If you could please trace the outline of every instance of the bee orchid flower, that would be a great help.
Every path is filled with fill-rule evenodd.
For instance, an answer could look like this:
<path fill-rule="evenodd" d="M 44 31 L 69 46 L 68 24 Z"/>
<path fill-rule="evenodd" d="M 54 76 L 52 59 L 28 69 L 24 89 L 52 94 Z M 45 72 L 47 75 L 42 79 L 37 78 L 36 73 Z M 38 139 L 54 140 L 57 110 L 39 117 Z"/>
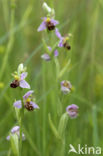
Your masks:
<path fill-rule="evenodd" d="M 58 21 L 48 17 L 43 17 L 42 20 L 43 20 L 41 24 L 37 30 L 38 32 L 41 31 L 42 31 L 46 29 L 50 31 L 54 30 L 56 25 L 60 23 Z"/>
<path fill-rule="evenodd" d="M 13 74 L 14 80 L 11 82 L 10 87 L 13 88 L 21 87 L 22 88 L 26 88 L 30 89 L 30 85 L 25 81 L 25 77 L 26 78 L 28 74 L 28 73 L 24 71 L 26 70 L 23 70 L 23 66 L 19 65 L 18 69 L 20 70 L 16 70 L 18 71 Z M 21 69 L 21 67 L 22 67 L 22 68 Z M 24 69 L 25 69 L 25 68 L 24 67 Z"/>
<path fill-rule="evenodd" d="M 70 35 L 71 37 L 70 33 L 69 36 L 62 37 L 58 29 L 56 27 L 55 32 L 56 36 L 60 39 L 58 46 L 59 47 L 63 47 L 67 49 L 68 50 L 72 49 L 71 48 L 71 47 L 68 42 L 69 38 Z"/>
<path fill-rule="evenodd" d="M 71 118 L 76 118 L 78 115 L 78 111 L 79 107 L 77 105 L 73 104 L 72 104 L 68 106 L 67 105 L 66 111 L 70 117 Z"/>
<path fill-rule="evenodd" d="M 70 93 L 71 89 L 72 89 L 72 85 L 71 85 L 70 81 L 64 80 L 61 82 L 61 91 L 65 94 Z"/>
<path fill-rule="evenodd" d="M 39 109 L 39 106 L 35 103 L 32 95 L 34 91 L 32 90 L 28 91 L 23 97 L 23 99 L 24 107 L 29 111 L 33 111 L 35 109 Z M 20 100 L 16 101 L 15 101 L 13 105 L 15 105 L 13 106 L 19 109 L 22 108 L 22 101 Z"/>

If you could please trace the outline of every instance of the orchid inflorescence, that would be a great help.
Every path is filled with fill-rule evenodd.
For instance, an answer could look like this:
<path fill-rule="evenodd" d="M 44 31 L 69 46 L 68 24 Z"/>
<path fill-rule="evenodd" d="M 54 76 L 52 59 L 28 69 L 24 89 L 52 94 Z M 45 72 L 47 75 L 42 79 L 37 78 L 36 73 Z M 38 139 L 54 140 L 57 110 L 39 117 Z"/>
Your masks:
<path fill-rule="evenodd" d="M 13 74 L 14 79 L 12 83 L 10 85 L 11 88 L 15 88 L 19 87 L 22 88 L 26 89 L 24 88 L 30 89 L 30 85 L 25 81 L 25 77 L 26 78 L 28 73 L 26 72 L 26 68 L 24 68 L 23 64 L 20 64 L 18 67 L 17 71 Z M 40 107 L 36 104 L 35 104 L 34 100 L 35 102 L 35 100 L 32 95 L 34 92 L 35 91 L 31 90 L 29 91 L 23 96 L 23 100 L 24 106 L 27 110 L 31 111 L 35 109 L 37 109 Z M 20 100 L 14 102 L 14 107 L 18 108 L 18 109 L 22 108 L 22 101 Z"/>
<path fill-rule="evenodd" d="M 14 80 L 11 82 L 10 87 L 14 89 L 18 87 L 20 87 L 22 89 L 30 89 L 30 86 L 28 82 L 26 82 L 25 78 L 27 77 L 28 73 L 26 71 L 26 67 L 24 67 L 24 66 L 22 63 L 18 66 L 17 71 L 15 71 L 12 75 L 14 79 Z M 29 111 L 33 111 L 34 110 L 39 109 L 39 107 L 35 102 L 35 98 L 33 96 L 34 91 L 32 90 L 30 90 L 26 92 L 23 96 L 21 100 L 18 100 L 13 103 L 13 105 L 16 109 L 20 110 L 25 108 Z M 7 136 L 7 140 L 10 140 L 10 136 L 13 136 L 14 134 L 17 135 L 18 138 L 20 138 L 20 126 L 14 126 L 11 130 L 10 134 L 11 135 Z M 23 132 L 22 134 L 22 138 L 24 141 L 24 136 L 25 136 Z"/>
<path fill-rule="evenodd" d="M 43 9 L 46 10 L 47 13 L 46 17 L 42 17 L 42 22 L 38 28 L 37 30 L 38 32 L 46 30 L 49 32 L 54 31 L 56 36 L 58 37 L 59 41 L 57 47 L 58 48 L 64 47 L 65 49 L 70 50 L 71 48 L 71 47 L 68 42 L 71 36 L 71 34 L 64 36 L 62 36 L 57 27 L 57 26 L 59 23 L 60 22 L 54 19 L 55 15 L 55 13 L 54 9 L 50 8 L 45 2 L 43 5 Z M 51 59 L 51 55 L 54 55 L 54 57 L 57 57 L 59 54 L 58 50 L 56 48 L 54 52 L 53 53 L 55 54 L 49 53 L 48 52 L 43 54 L 43 55 L 40 57 L 46 61 L 50 61 Z M 56 54 L 55 52 L 56 50 Z"/>
<path fill-rule="evenodd" d="M 42 18 L 42 22 L 39 27 L 37 31 L 42 31 L 46 29 L 49 32 L 54 31 L 55 33 L 55 34 L 59 40 L 57 47 L 57 48 L 60 47 L 60 48 L 63 47 L 68 50 L 72 49 L 71 48 L 70 43 L 69 45 L 69 40 L 72 35 L 70 34 L 63 36 L 62 36 L 57 27 L 57 26 L 59 23 L 58 21 L 54 19 L 54 15 L 53 14 L 54 10 L 51 8 L 45 3 L 44 2 L 43 7 L 47 12 L 48 13 L 47 16 Z M 53 56 L 56 58 L 59 54 L 58 50 L 56 48 L 53 52 L 52 49 L 50 46 L 47 46 L 48 51 L 42 55 L 41 54 L 41 58 L 45 60 L 46 61 L 50 61 Z M 61 92 L 62 90 L 63 94 L 67 94 L 71 92 L 73 87 L 72 86 L 71 82 L 67 80 L 63 80 L 62 82 L 61 80 Z M 77 117 L 78 113 L 78 111 L 77 111 L 79 107 L 74 104 L 73 104 L 69 106 L 68 106 L 66 110 L 67 114 L 72 118 L 73 118 Z"/>

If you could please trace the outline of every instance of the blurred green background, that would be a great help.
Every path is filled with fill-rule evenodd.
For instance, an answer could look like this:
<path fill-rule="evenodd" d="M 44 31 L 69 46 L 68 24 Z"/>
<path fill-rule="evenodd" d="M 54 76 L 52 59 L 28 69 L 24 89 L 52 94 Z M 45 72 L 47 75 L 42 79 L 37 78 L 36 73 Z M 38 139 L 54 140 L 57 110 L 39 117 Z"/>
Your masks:
<path fill-rule="evenodd" d="M 50 0 L 46 1 L 50 6 L 55 8 L 56 18 L 60 23 L 58 27 L 63 35 L 67 33 L 72 33 L 73 36 L 70 42 L 72 49 L 67 53 L 64 49 L 60 49 L 59 57 L 59 61 L 61 68 L 65 67 L 69 57 L 71 59 L 71 63 L 68 69 L 63 76 L 59 79 L 57 84 L 55 84 L 55 66 L 54 62 L 44 62 L 40 57 L 45 50 L 42 43 L 42 32 L 38 33 L 37 29 L 41 22 L 41 19 L 44 15 L 42 7 L 43 0 L 16 0 L 16 3 L 11 5 L 11 0 L 0 0 L 0 156 L 5 155 L 13 155 L 10 147 L 10 143 L 5 139 L 9 131 L 17 122 L 13 106 L 14 99 L 20 99 L 20 93 L 18 89 L 14 90 L 9 87 L 12 78 L 11 74 L 17 69 L 18 64 L 23 63 L 27 66 L 29 75 L 27 81 L 30 82 L 32 88 L 35 92 L 36 101 L 40 107 L 40 111 L 28 112 L 25 113 L 24 124 L 24 132 L 27 139 L 23 143 L 23 148 L 22 155 L 29 156 L 27 155 L 34 156 L 68 156 L 69 144 L 73 144 L 76 149 L 78 144 L 92 146 L 99 146 L 103 149 L 103 76 L 103 34 L 103 0 Z M 58 130 L 59 122 L 62 114 L 64 113 L 67 106 L 73 103 L 77 104 L 79 107 L 79 114 L 78 118 L 73 120 L 69 119 L 65 130 L 64 131 L 63 140 L 65 140 L 65 146 L 54 133 L 52 127 L 53 123 Z M 75 89 L 74 93 L 64 96 L 56 90 L 57 86 L 60 90 L 60 81 L 65 80 L 63 79 L 70 80 Z M 57 39 L 54 34 L 50 43 L 53 45 Z M 61 108 L 61 112 L 57 113 L 60 106 Z M 47 35 L 44 35 L 45 39 L 49 39 Z M 48 116 L 49 112 L 51 116 L 51 121 Z M 77 155 L 72 153 L 69 155 Z"/>

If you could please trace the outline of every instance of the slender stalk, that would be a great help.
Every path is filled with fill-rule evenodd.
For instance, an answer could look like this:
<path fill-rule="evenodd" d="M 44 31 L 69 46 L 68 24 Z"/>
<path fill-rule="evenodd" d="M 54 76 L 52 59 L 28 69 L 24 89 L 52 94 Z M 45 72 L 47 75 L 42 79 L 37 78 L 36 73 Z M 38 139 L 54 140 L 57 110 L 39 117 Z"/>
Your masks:
<path fill-rule="evenodd" d="M 24 115 L 24 104 L 22 99 L 22 107 L 20 111 L 19 122 L 20 130 L 20 134 L 19 147 L 19 156 L 22 156 L 22 134 L 23 130 L 22 132 L 23 127 L 23 123 Z M 20 96 L 22 96 L 22 94 L 23 90 L 21 88 L 20 90 Z"/>
<path fill-rule="evenodd" d="M 19 123 L 20 127 L 20 147 L 19 145 L 20 151 L 20 156 L 22 156 L 22 132 L 23 124 L 24 112 L 24 106 L 22 101 L 22 106 L 20 119 Z"/>
<path fill-rule="evenodd" d="M 20 152 L 20 156 L 23 154 L 21 154 L 22 152 L 22 119 L 20 119 L 20 147 L 19 147 L 20 149 L 19 154 Z"/>
<path fill-rule="evenodd" d="M 43 142 L 43 156 L 45 156 L 46 142 L 46 108 L 47 110 L 46 105 L 46 98 L 44 98 L 43 111 L 43 140 L 42 138 Z M 43 93 L 45 93 L 46 89 L 46 84 L 45 71 L 45 63 L 44 61 L 42 65 L 43 69 L 42 68 L 43 76 Z"/>

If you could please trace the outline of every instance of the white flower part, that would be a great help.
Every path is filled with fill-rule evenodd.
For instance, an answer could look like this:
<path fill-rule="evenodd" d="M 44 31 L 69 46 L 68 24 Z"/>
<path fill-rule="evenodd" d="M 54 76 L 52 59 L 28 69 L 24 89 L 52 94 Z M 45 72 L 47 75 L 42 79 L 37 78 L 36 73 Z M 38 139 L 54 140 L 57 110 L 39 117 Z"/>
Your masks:
<path fill-rule="evenodd" d="M 44 2 L 42 6 L 44 10 L 45 10 L 49 13 L 51 13 L 52 9 L 48 6 L 46 2 Z"/>
<path fill-rule="evenodd" d="M 23 63 L 19 64 L 17 71 L 18 71 L 18 74 L 22 73 L 24 69 Z"/>
<path fill-rule="evenodd" d="M 65 94 L 70 93 L 70 89 L 65 87 L 61 87 L 61 91 Z"/>

